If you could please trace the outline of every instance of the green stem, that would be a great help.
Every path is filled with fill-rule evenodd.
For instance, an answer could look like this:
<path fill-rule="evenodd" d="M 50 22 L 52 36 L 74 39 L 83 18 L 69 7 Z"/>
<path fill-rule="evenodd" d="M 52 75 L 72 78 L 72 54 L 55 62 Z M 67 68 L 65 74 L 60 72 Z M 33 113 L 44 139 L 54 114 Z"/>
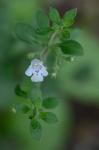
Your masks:
<path fill-rule="evenodd" d="M 57 31 L 53 33 L 48 43 L 48 46 L 52 45 L 53 41 L 55 38 L 58 32 Z"/>
<path fill-rule="evenodd" d="M 47 45 L 43 51 L 40 56 L 41 60 L 45 61 L 48 55 L 49 51 L 50 48 L 53 43 L 54 40 L 58 32 L 54 32 L 51 36 Z"/>

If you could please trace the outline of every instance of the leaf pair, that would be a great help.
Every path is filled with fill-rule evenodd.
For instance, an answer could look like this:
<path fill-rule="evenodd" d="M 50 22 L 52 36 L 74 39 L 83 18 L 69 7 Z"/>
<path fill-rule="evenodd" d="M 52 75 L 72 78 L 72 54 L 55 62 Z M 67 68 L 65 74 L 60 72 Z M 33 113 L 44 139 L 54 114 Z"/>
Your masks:
<path fill-rule="evenodd" d="M 61 18 L 61 17 L 58 11 L 57 10 L 57 9 L 51 7 L 50 10 L 50 11 L 49 15 L 52 22 L 58 24 L 58 25 L 63 26 L 62 31 L 61 29 L 59 34 L 60 36 L 60 40 L 62 41 L 59 45 L 59 46 L 64 54 L 66 55 L 75 56 L 81 56 L 83 53 L 83 49 L 79 42 L 73 40 L 69 40 L 70 38 L 70 32 L 68 28 L 72 26 L 75 20 L 75 18 L 77 14 L 77 9 L 72 9 L 68 11 L 67 10 L 62 19 Z"/>
<path fill-rule="evenodd" d="M 52 112 L 41 111 L 40 114 L 40 119 L 41 119 L 46 122 L 49 123 L 56 123 L 58 121 L 56 115 Z M 46 109 L 51 109 L 55 108 L 58 104 L 58 103 L 57 99 L 52 97 L 47 97 L 49 98 L 45 98 L 42 103 L 42 106 Z"/>
<path fill-rule="evenodd" d="M 40 123 L 40 120 L 34 118 L 31 120 L 30 127 L 30 131 L 32 135 L 33 139 L 38 140 L 40 140 L 42 135 L 42 127 Z M 55 114 L 51 112 L 41 112 L 40 115 L 40 119 L 49 124 L 57 123 L 58 120 Z"/>
<path fill-rule="evenodd" d="M 41 43 L 44 37 L 44 35 L 46 35 L 51 31 L 49 19 L 48 17 L 43 10 L 38 10 L 40 11 L 37 11 L 35 19 L 37 25 L 38 26 L 34 27 L 33 26 L 26 23 L 20 23 L 16 24 L 15 31 L 16 34 L 19 39 L 29 44 L 34 46 L 36 45 L 43 44 Z"/>
<path fill-rule="evenodd" d="M 40 139 L 42 135 L 42 126 L 40 122 L 42 120 L 47 123 L 50 124 L 58 123 L 57 122 L 58 120 L 56 115 L 52 112 L 47 111 L 43 110 L 44 108 L 47 109 L 51 109 L 55 108 L 58 104 L 58 101 L 54 98 L 50 97 L 46 98 L 42 101 L 41 100 L 38 96 L 38 98 L 35 98 L 35 96 L 31 99 L 33 104 L 33 108 L 30 103 L 29 105 L 27 104 L 21 104 L 16 106 L 16 109 L 24 114 L 27 114 L 30 120 L 30 131 L 32 135 L 33 139 L 37 140 L 41 140 Z M 24 98 L 27 98 L 27 92 L 23 91 L 19 85 L 17 85 L 15 89 L 15 91 L 16 95 Z M 38 95 L 39 97 L 39 94 Z"/>
<path fill-rule="evenodd" d="M 42 35 L 47 35 L 51 30 L 52 32 L 52 27 L 50 25 L 50 21 L 52 21 L 52 23 L 60 25 L 64 24 L 63 25 L 63 26 L 68 27 L 72 25 L 76 16 L 77 10 L 78 9 L 73 9 L 69 11 L 66 12 L 62 20 L 61 17 L 57 9 L 56 9 L 52 7 L 51 7 L 49 11 L 49 17 L 45 14 L 46 13 L 42 10 L 37 11 L 35 19 L 36 19 L 36 23 L 37 25 L 34 29 L 33 26 L 25 23 L 18 23 L 15 28 L 15 32 L 18 38 L 23 41 L 30 44 L 39 44 L 39 40 L 40 40 L 38 36 L 37 35 L 37 34 Z"/>
<path fill-rule="evenodd" d="M 41 140 L 40 139 L 42 135 L 42 126 L 40 122 L 40 120 L 42 120 L 47 123 L 50 124 L 58 123 L 57 122 L 58 120 L 56 116 L 53 112 L 43 111 L 42 107 L 41 110 L 37 113 L 39 113 L 39 117 L 37 119 L 34 115 L 34 118 L 32 118 L 30 126 L 30 131 L 32 135 L 33 138 L 37 140 Z M 58 103 L 56 100 L 57 99 L 51 98 L 46 98 L 48 99 L 44 99 L 42 103 L 42 106 L 47 109 L 51 109 L 56 107 Z"/>
<path fill-rule="evenodd" d="M 67 10 L 63 17 L 63 19 L 61 19 L 61 17 L 57 9 L 56 9 L 52 7 L 50 9 L 49 15 L 50 19 L 52 22 L 53 23 L 60 25 L 64 24 L 62 25 L 65 27 L 70 27 L 72 24 L 73 26 L 73 24 L 75 20 L 76 14 L 77 16 L 77 9 L 72 9 L 68 11 Z"/>

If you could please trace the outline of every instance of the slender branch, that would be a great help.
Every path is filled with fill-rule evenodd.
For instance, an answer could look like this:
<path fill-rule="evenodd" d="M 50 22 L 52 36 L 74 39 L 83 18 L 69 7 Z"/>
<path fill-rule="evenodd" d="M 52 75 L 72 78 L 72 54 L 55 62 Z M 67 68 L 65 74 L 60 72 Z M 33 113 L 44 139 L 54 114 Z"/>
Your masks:
<path fill-rule="evenodd" d="M 49 47 L 52 45 L 53 41 L 55 38 L 57 34 L 57 32 L 54 32 L 51 36 L 47 45 L 43 51 L 40 56 L 41 60 L 42 58 L 44 62 L 44 58 L 45 60 L 47 56 L 49 51 Z"/>

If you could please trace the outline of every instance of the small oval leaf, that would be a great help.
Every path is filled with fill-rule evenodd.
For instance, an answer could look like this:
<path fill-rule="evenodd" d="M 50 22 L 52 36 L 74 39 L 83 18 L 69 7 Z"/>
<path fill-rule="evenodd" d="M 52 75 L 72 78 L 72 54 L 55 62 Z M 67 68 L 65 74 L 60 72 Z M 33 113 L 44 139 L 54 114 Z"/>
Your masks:
<path fill-rule="evenodd" d="M 30 113 L 32 111 L 30 107 L 28 105 L 24 104 L 17 104 L 19 105 L 15 105 L 17 106 L 15 107 L 17 112 L 22 112 L 20 113 L 26 114 Z"/>
<path fill-rule="evenodd" d="M 40 118 L 44 121 L 49 124 L 57 123 L 58 121 L 58 120 L 55 114 L 51 112 L 41 112 L 40 114 Z"/>
<path fill-rule="evenodd" d="M 66 41 L 61 43 L 60 46 L 61 49 L 64 54 L 75 56 L 79 56 L 83 55 L 83 49 L 81 45 L 81 44 L 76 41 L 72 40 L 68 40 Z"/>
<path fill-rule="evenodd" d="M 64 14 L 63 21 L 64 26 L 66 27 L 70 27 L 72 24 L 73 26 L 73 24 L 75 20 L 75 18 L 77 14 L 77 7 L 76 9 L 72 9 L 68 11 Z"/>
<path fill-rule="evenodd" d="M 52 30 L 51 28 L 41 28 L 43 29 L 39 28 L 41 29 L 38 28 L 36 31 L 37 34 L 41 35 L 45 35 L 49 34 Z"/>
<path fill-rule="evenodd" d="M 60 24 L 61 20 L 60 14 L 59 14 L 58 10 L 52 7 L 51 7 L 49 12 L 49 16 L 52 22 L 58 24 Z"/>
<path fill-rule="evenodd" d="M 31 122 L 30 127 L 30 131 L 32 135 L 33 139 L 38 140 L 40 140 L 42 135 L 42 127 L 40 123 L 35 119 L 32 119 Z"/>
<path fill-rule="evenodd" d="M 23 91 L 20 86 L 21 85 L 16 85 L 15 90 L 16 95 L 22 97 L 27 98 L 27 92 Z"/>
<path fill-rule="evenodd" d="M 58 104 L 58 100 L 57 102 L 56 98 L 52 98 L 50 97 L 45 99 L 44 98 L 42 105 L 44 108 L 49 109 L 55 108 Z"/>
<path fill-rule="evenodd" d="M 38 28 L 40 29 L 44 28 L 42 29 L 46 28 L 49 28 L 49 18 L 48 17 L 42 9 L 38 11 L 37 11 L 36 15 Z"/>
<path fill-rule="evenodd" d="M 15 32 L 16 34 L 19 39 L 30 44 L 32 44 L 34 41 L 34 43 L 38 43 L 38 41 L 36 39 L 35 31 L 31 25 L 24 23 L 18 23 L 17 25 L 16 23 Z"/>

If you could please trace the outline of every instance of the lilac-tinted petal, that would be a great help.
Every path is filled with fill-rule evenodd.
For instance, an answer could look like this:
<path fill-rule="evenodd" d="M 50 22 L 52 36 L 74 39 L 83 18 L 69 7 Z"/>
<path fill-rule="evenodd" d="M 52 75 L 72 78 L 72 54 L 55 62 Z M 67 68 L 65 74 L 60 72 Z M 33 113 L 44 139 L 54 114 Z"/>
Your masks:
<path fill-rule="evenodd" d="M 38 65 L 43 63 L 38 59 L 33 59 L 31 62 L 32 65 L 38 64 Z"/>
<path fill-rule="evenodd" d="M 46 67 L 44 67 L 43 62 L 38 59 L 33 59 L 31 62 L 30 66 L 28 68 L 25 73 L 27 76 L 32 76 L 31 79 L 33 82 L 42 82 L 43 81 L 43 77 L 45 77 L 49 74 L 48 73 L 46 69 Z"/>
<path fill-rule="evenodd" d="M 48 73 L 45 67 L 43 66 L 41 70 L 42 75 L 46 77 L 47 75 L 48 77 Z"/>
<path fill-rule="evenodd" d="M 32 76 L 33 72 L 33 71 L 31 64 L 25 72 L 25 75 L 30 76 Z"/>
<path fill-rule="evenodd" d="M 32 82 L 43 82 L 43 77 L 40 73 L 38 74 L 34 73 L 32 77 L 31 78 Z"/>

